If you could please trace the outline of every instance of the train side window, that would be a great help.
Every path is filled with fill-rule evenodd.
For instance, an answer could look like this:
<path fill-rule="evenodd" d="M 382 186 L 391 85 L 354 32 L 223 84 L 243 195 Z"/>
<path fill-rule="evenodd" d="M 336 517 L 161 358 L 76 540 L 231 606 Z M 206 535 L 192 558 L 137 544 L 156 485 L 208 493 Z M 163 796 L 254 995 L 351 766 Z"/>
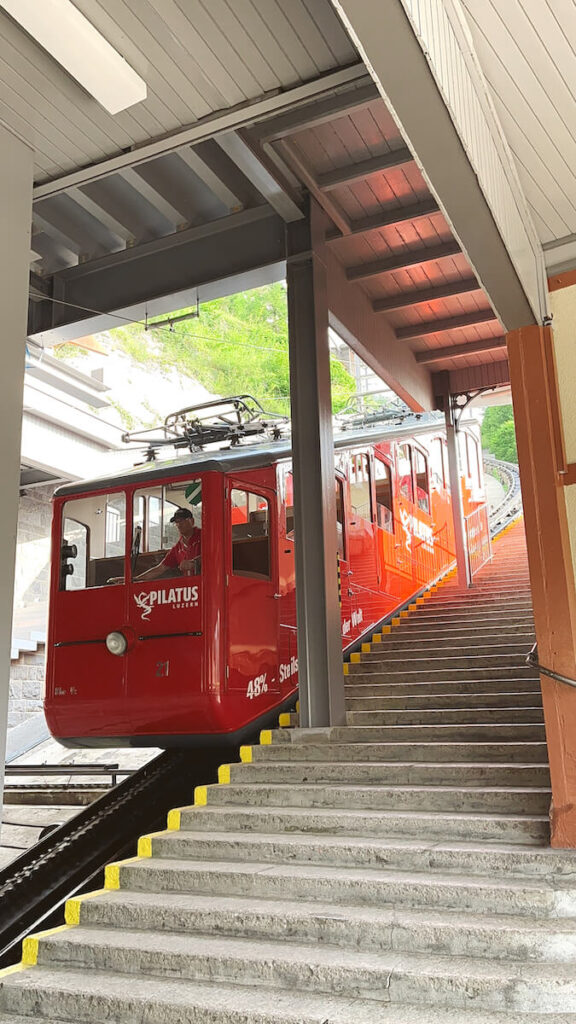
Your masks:
<path fill-rule="evenodd" d="M 344 515 L 344 500 L 343 483 L 338 477 L 335 479 L 336 501 L 337 537 L 337 548 L 339 557 L 344 560 L 346 559 L 346 545 Z"/>
<path fill-rule="evenodd" d="M 377 522 L 380 527 L 388 532 L 394 532 L 392 485 L 391 469 L 388 464 L 376 456 L 374 462 L 375 484 Z"/>
<path fill-rule="evenodd" d="M 423 453 L 416 449 L 414 451 L 414 461 L 417 505 L 419 509 L 429 514 L 430 508 L 428 469 L 427 460 Z"/>
<path fill-rule="evenodd" d="M 399 490 L 401 496 L 412 503 L 414 499 L 412 475 L 412 450 L 410 445 L 404 444 L 398 447 L 398 464 Z"/>
<path fill-rule="evenodd" d="M 61 545 L 60 589 L 73 590 L 89 589 L 106 585 L 110 577 L 124 575 L 124 565 L 126 542 L 126 500 L 125 493 L 117 493 L 72 499 L 65 504 L 63 512 L 63 527 Z"/>
<path fill-rule="evenodd" d="M 255 493 L 232 488 L 231 496 L 232 573 L 236 575 L 267 579 L 271 579 L 270 538 L 270 503 L 266 498 Z"/>
<path fill-rule="evenodd" d="M 287 539 L 294 540 L 294 505 L 293 482 L 293 473 L 290 471 L 285 474 L 284 481 L 285 514 L 286 522 L 286 535 Z"/>
<path fill-rule="evenodd" d="M 446 490 L 446 476 L 444 456 L 444 443 L 442 438 L 437 438 L 432 441 L 430 451 L 430 467 L 433 478 L 437 486 Z"/>
<path fill-rule="evenodd" d="M 372 522 L 372 515 L 370 469 L 368 454 L 359 454 L 352 457 L 350 480 L 350 492 L 351 510 L 353 517 L 358 517 Z"/>

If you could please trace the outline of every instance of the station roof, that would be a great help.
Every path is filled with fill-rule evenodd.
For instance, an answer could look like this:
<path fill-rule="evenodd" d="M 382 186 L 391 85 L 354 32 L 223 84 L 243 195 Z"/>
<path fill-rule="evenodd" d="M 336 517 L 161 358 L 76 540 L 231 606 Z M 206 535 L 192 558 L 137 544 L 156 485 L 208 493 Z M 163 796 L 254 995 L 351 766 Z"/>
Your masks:
<path fill-rule="evenodd" d="M 419 371 L 451 371 L 454 389 L 508 382 L 502 311 L 497 313 L 467 253 L 403 137 L 398 122 L 330 0 L 293 0 L 284 8 L 277 0 L 197 0 L 185 6 L 172 0 L 74 0 L 77 6 L 147 82 L 147 99 L 115 116 L 108 114 L 21 28 L 0 10 L 0 117 L 33 144 L 36 152 L 30 333 L 46 344 L 154 315 L 284 276 L 285 224 L 301 219 L 307 190 L 327 215 L 326 246 L 343 271 L 342 279 L 367 299 L 375 328 L 408 352 Z M 573 163 L 562 153 L 567 133 L 576 142 L 559 112 L 559 98 L 569 87 L 573 39 L 568 38 L 553 0 L 543 0 L 537 20 L 517 3 L 507 5 L 505 14 L 490 0 L 462 0 L 542 241 L 549 246 L 576 229 L 576 198 L 561 197 L 563 188 L 575 197 Z M 544 173 L 542 151 L 544 123 L 552 107 L 555 113 L 546 123 L 554 164 Z M 552 33 L 546 54 L 536 53 L 537 31 L 547 25 Z M 516 36 L 515 49 L 508 50 L 507 36 Z M 559 56 L 551 55 L 555 38 Z"/>

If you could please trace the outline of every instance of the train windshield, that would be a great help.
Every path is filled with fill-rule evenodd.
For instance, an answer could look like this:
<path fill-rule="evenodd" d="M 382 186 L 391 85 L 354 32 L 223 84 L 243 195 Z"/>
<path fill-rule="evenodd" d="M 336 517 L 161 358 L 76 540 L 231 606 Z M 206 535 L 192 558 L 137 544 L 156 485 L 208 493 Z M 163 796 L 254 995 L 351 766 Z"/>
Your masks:
<path fill-rule="evenodd" d="M 66 502 L 64 507 L 61 552 L 60 590 L 80 590 L 108 585 L 114 577 L 123 577 L 126 542 L 126 495 L 122 492 L 77 498 Z"/>
<path fill-rule="evenodd" d="M 131 547 L 131 572 L 133 577 L 138 576 L 160 563 L 164 563 L 164 577 L 176 577 L 182 575 L 197 575 L 201 573 L 202 480 L 194 479 L 156 486 L 150 485 L 135 492 L 133 498 L 133 531 Z"/>

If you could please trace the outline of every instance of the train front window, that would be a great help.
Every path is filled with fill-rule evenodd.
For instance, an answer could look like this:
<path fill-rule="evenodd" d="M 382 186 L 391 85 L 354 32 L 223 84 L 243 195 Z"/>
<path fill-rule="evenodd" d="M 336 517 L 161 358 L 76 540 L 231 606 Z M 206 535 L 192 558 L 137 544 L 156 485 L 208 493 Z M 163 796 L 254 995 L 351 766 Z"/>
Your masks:
<path fill-rule="evenodd" d="M 131 573 L 133 578 L 167 562 L 161 575 L 155 578 L 170 578 L 185 575 L 198 575 L 201 570 L 202 490 L 201 480 L 186 480 L 158 486 L 151 485 L 135 492 L 133 502 L 133 532 L 131 548 Z M 186 529 L 179 529 L 177 522 L 171 522 L 175 514 L 180 522 L 186 521 Z"/>
<path fill-rule="evenodd" d="M 372 520 L 371 499 L 370 468 L 368 454 L 353 455 L 350 477 L 350 498 L 352 515 L 368 521 Z"/>
<path fill-rule="evenodd" d="M 107 585 L 110 578 L 123 576 L 126 541 L 126 499 L 124 493 L 78 498 L 66 502 L 63 511 L 63 524 L 61 541 L 60 590 L 82 590 Z"/>
<path fill-rule="evenodd" d="M 232 489 L 230 511 L 232 546 L 232 572 L 236 575 L 267 579 L 271 579 L 270 548 L 270 505 L 267 499 L 258 494 L 238 489 Z"/>
<path fill-rule="evenodd" d="M 375 456 L 374 462 L 377 521 L 379 526 L 388 532 L 394 532 L 391 470 L 387 463 Z"/>

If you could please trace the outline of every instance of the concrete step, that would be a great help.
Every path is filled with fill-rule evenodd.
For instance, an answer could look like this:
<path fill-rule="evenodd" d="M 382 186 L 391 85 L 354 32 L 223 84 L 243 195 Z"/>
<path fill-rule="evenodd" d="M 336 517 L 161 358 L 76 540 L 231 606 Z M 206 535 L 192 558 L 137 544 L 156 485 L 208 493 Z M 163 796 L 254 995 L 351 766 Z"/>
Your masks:
<path fill-rule="evenodd" d="M 471 625 L 478 622 L 483 623 L 487 629 L 491 625 L 500 625 L 500 623 L 520 624 L 525 622 L 533 623 L 533 616 L 532 609 L 524 608 L 515 609 L 507 602 L 501 609 L 495 610 L 491 604 L 485 609 L 470 606 L 459 610 L 439 607 L 427 609 L 425 605 L 417 611 L 404 616 L 400 615 L 401 620 L 405 620 L 405 624 L 414 627 L 439 620 L 446 621 L 450 623 L 466 623 Z"/>
<path fill-rule="evenodd" d="M 525 665 L 521 662 L 515 665 L 500 667 L 485 667 L 476 668 L 463 666 L 456 668 L 427 668 L 427 670 L 410 668 L 382 668 L 382 662 L 371 660 L 364 655 L 360 663 L 351 663 L 349 667 L 348 676 L 352 677 L 358 674 L 370 673 L 382 682 L 410 682 L 419 681 L 426 682 L 458 680 L 467 681 L 490 679 L 500 681 L 505 688 L 508 679 L 518 678 L 525 679 L 539 680 L 539 675 L 533 667 Z"/>
<path fill-rule="evenodd" d="M 386 761 L 403 762 L 410 760 L 417 762 L 494 763 L 548 763 L 548 754 L 545 740 L 502 743 L 495 741 L 472 742 L 460 738 L 456 742 L 371 742 L 367 739 L 359 742 L 307 742 L 304 750 L 301 744 L 264 746 L 252 747 L 252 758 L 257 763 L 272 761 L 278 762 L 309 761 L 313 763 L 328 760 L 338 763 L 342 761 L 368 763 Z"/>
<path fill-rule="evenodd" d="M 431 843 L 420 837 L 325 835 L 320 843 L 313 833 L 258 833 L 166 831 L 149 837 L 154 857 L 185 860 L 250 862 L 254 860 L 276 864 L 314 864 L 318 866 L 331 866 L 424 872 L 437 871 L 484 878 L 556 879 L 576 888 L 576 870 L 573 851 L 553 850 L 546 846 L 451 840 Z"/>
<path fill-rule="evenodd" d="M 433 712 L 445 709 L 451 711 L 458 709 L 465 709 L 472 712 L 476 709 L 476 715 L 482 708 L 542 708 L 542 699 L 539 691 L 490 693 L 469 693 L 464 696 L 453 693 L 435 693 L 423 695 L 412 695 L 392 696 L 388 695 L 356 696 L 353 688 L 346 696 L 346 707 L 351 711 L 414 711 L 419 709 Z"/>
<path fill-rule="evenodd" d="M 231 783 L 282 783 L 298 786 L 306 783 L 330 785 L 334 783 L 346 784 L 429 785 L 435 786 L 439 785 L 517 787 L 550 787 L 549 768 L 547 764 L 511 764 L 485 763 L 473 764 L 433 762 L 416 763 L 409 762 L 311 762 L 303 760 L 299 762 L 267 762 L 229 765 Z"/>
<path fill-rule="evenodd" d="M 82 903 L 80 922 L 83 927 L 135 929 L 164 933 L 168 931 L 194 935 L 202 932 L 219 935 L 344 947 L 367 952 L 400 951 L 452 956 L 473 956 L 503 960 L 571 962 L 576 955 L 576 932 L 572 919 L 528 919 L 521 916 L 468 914 L 464 919 L 459 912 L 347 905 L 335 913 L 333 904 L 284 900 L 264 900 L 253 897 L 215 897 L 211 895 L 194 895 L 121 892 L 112 896 L 108 893 Z"/>
<path fill-rule="evenodd" d="M 462 643 L 437 642 L 421 641 L 415 637 L 412 641 L 400 643 L 384 639 L 380 642 L 373 642 L 370 657 L 379 657 L 388 663 L 395 661 L 410 661 L 414 658 L 421 659 L 426 656 L 430 659 L 464 658 L 491 657 L 500 657 L 515 658 L 514 664 L 526 658 L 532 646 L 530 642 L 512 642 L 496 644 L 488 641 L 483 644 L 471 642 L 469 638 L 463 638 Z"/>
<path fill-rule="evenodd" d="M 417 628 L 415 622 L 410 623 L 410 619 L 404 619 L 399 626 L 395 627 L 392 632 L 383 636 L 383 640 L 387 643 L 394 643 L 395 641 L 412 642 L 415 636 L 420 636 L 423 641 L 431 643 L 435 640 L 449 639 L 453 637 L 484 637 L 488 635 L 517 638 L 519 642 L 533 643 L 535 636 L 532 620 L 525 624 L 519 624 L 515 621 L 507 626 L 504 622 L 487 626 L 480 624 L 459 624 L 449 619 L 447 624 L 439 626 L 429 625 L 425 627 L 421 625 Z"/>
<path fill-rule="evenodd" d="M 544 724 L 542 707 L 532 707 L 528 706 L 516 707 L 512 705 L 504 708 L 484 707 L 480 708 L 422 709 L 407 707 L 402 710 L 392 710 L 385 708 L 367 710 L 351 709 L 347 711 L 346 721 L 349 726 L 358 726 L 367 725 L 371 726 L 416 725 L 432 726 L 437 724 L 442 726 L 466 724 L 474 725 L 480 720 L 485 723 L 533 723 Z M 373 698 L 376 702 L 379 698 Z"/>
<path fill-rule="evenodd" d="M 0 1024 L 29 1024 L 31 1018 L 59 1024 L 62 1020 L 94 1024 L 104 1021 L 126 1024 L 327 1024 L 416 1024 L 462 1024 L 462 1009 L 437 1008 L 336 997 L 257 987 L 237 986 L 222 983 L 217 986 L 182 980 L 139 977 L 136 987 L 133 976 L 100 971 L 60 970 L 55 972 L 39 967 L 32 971 L 19 972 L 4 980 L 2 994 L 4 1007 L 0 1011 Z M 527 1024 L 525 1015 L 512 1010 L 501 1013 L 466 1008 L 466 1024 Z M 538 1014 L 531 1015 L 529 1024 L 573 1024 L 568 1013 Z"/>
<path fill-rule="evenodd" d="M 407 656 L 403 651 L 398 659 L 393 657 L 393 652 L 388 653 L 382 644 L 374 644 L 371 651 L 361 652 L 361 665 L 372 664 L 397 667 L 426 674 L 430 670 L 436 671 L 458 669 L 503 669 L 520 667 L 525 668 L 528 649 L 523 649 L 518 653 L 505 651 L 491 654 L 490 648 L 479 647 L 479 654 L 469 654 L 459 651 L 453 656 L 441 651 L 433 657 L 420 652 L 416 646 L 411 655 Z"/>
<path fill-rule="evenodd" d="M 512 693 L 532 693 L 541 697 L 541 688 L 539 679 L 519 679 L 493 680 L 489 679 L 424 681 L 418 679 L 404 683 L 379 681 L 372 672 L 355 672 L 345 677 L 345 691 L 347 695 L 368 696 L 388 695 L 394 697 L 426 695 L 427 696 L 461 694 L 471 695 L 475 694 L 484 695 L 491 694 L 498 696 L 501 692 Z"/>
<path fill-rule="evenodd" d="M 469 743 L 482 742 L 541 742 L 545 741 L 544 726 L 540 724 L 515 722 L 494 724 L 481 722 L 456 726 L 451 725 L 381 726 L 342 726 L 332 728 L 330 732 L 331 739 L 336 743 L 389 742 L 427 742 L 434 743 L 465 742 Z M 300 730 L 295 729 L 288 732 L 295 738 L 287 740 L 278 740 L 279 730 L 273 733 L 276 742 L 298 742 Z"/>
<path fill-rule="evenodd" d="M 512 588 L 508 591 L 493 591 L 475 592 L 473 596 L 465 595 L 450 595 L 443 593 L 438 593 L 425 599 L 424 603 L 418 606 L 418 613 L 430 611 L 439 607 L 456 611 L 463 610 L 485 610 L 489 612 L 493 610 L 505 610 L 509 608 L 520 610 L 528 609 L 532 611 L 533 607 L 530 593 L 524 594 L 516 588 Z"/>
<path fill-rule="evenodd" d="M 442 839 L 449 835 L 456 839 L 540 845 L 548 840 L 549 832 L 548 815 L 528 815 L 434 812 L 390 810 L 369 810 L 275 807 L 253 808 L 207 806 L 209 807 L 185 809 L 182 813 L 182 827 L 190 830 L 205 831 L 220 831 L 229 829 L 233 831 L 280 832 L 286 831 L 302 833 L 392 836 L 424 836 Z"/>
<path fill-rule="evenodd" d="M 479 1008 L 501 1011 L 514 1007 L 519 1010 L 576 1011 L 576 976 L 569 964 L 532 964 L 486 962 L 461 956 L 456 966 L 452 959 L 433 955 L 362 951 L 293 942 L 283 943 L 264 938 L 223 937 L 206 934 L 184 936 L 177 932 L 150 933 L 137 930 L 114 932 L 80 927 L 45 938 L 40 945 L 40 963 L 66 967 L 185 979 L 204 983 L 215 982 L 298 990 L 305 975 L 307 992 L 370 999 L 377 1003 L 407 1003 L 459 1007 L 471 1002 Z"/>
<path fill-rule="evenodd" d="M 576 909 L 576 889 L 571 881 L 557 882 L 556 887 L 543 878 L 519 878 L 511 875 L 499 878 L 432 871 L 413 872 L 404 870 L 359 868 L 305 864 L 274 864 L 257 861 L 255 857 L 249 862 L 180 859 L 155 857 L 123 863 L 120 868 L 120 889 L 159 893 L 204 894 L 214 896 L 252 896 L 259 899 L 272 898 L 332 903 L 342 911 L 342 904 L 440 909 L 454 909 L 464 912 L 511 915 L 537 919 L 568 918 L 572 920 Z"/>
<path fill-rule="evenodd" d="M 207 807 L 228 806 L 258 808 L 276 807 L 313 809 L 318 808 L 328 809 L 424 811 L 436 810 L 469 813 L 546 815 L 549 811 L 551 795 L 548 787 L 451 787 L 447 785 L 374 784 L 369 785 L 351 784 L 329 785 L 308 783 L 297 786 L 287 783 L 260 782 L 257 786 L 248 783 L 207 786 Z"/>

